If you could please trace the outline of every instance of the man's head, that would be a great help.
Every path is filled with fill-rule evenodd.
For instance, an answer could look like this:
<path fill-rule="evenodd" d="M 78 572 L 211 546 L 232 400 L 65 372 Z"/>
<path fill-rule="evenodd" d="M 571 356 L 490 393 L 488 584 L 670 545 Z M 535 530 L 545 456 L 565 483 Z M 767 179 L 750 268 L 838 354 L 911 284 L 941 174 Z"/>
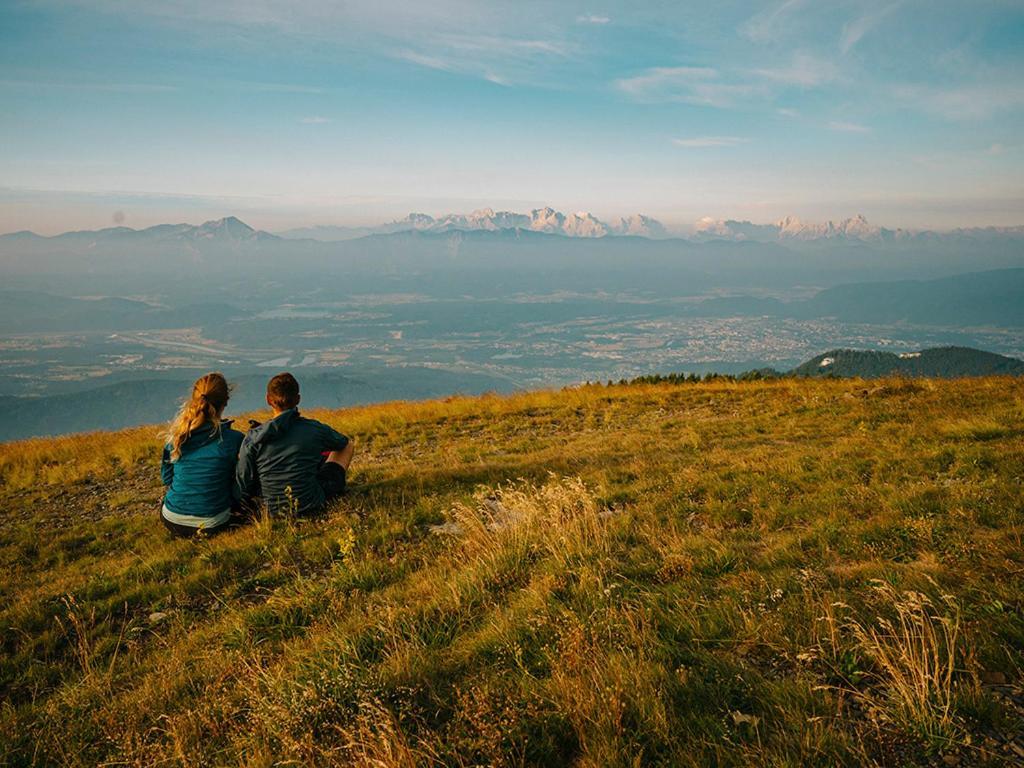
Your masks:
<path fill-rule="evenodd" d="M 292 374 L 285 372 L 275 376 L 268 382 L 266 398 L 268 405 L 276 412 L 281 412 L 297 406 L 300 400 L 299 384 Z"/>

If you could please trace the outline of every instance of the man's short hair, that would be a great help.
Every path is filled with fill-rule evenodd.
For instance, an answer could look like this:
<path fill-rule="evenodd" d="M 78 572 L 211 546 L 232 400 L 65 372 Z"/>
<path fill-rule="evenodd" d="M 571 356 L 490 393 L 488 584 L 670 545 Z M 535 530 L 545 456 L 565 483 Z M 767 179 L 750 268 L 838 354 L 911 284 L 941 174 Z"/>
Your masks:
<path fill-rule="evenodd" d="M 299 402 L 299 384 L 293 375 L 287 372 L 283 372 L 270 379 L 267 386 L 267 400 L 271 405 L 279 410 L 285 410 L 296 407 Z"/>

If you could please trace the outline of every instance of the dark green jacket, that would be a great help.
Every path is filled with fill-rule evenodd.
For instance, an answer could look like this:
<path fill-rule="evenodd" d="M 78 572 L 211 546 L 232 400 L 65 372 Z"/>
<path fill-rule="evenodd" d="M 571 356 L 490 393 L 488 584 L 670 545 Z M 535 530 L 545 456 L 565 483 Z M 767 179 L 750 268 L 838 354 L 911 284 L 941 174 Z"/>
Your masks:
<path fill-rule="evenodd" d="M 317 510 L 325 504 L 324 494 L 317 480 L 317 473 L 323 461 L 323 452 L 341 450 L 348 444 L 349 439 L 332 428 L 316 420 L 304 418 L 293 408 L 249 431 L 243 440 L 236 470 L 236 492 L 243 499 L 261 497 L 271 514 L 284 512 L 290 508 L 299 514 Z"/>

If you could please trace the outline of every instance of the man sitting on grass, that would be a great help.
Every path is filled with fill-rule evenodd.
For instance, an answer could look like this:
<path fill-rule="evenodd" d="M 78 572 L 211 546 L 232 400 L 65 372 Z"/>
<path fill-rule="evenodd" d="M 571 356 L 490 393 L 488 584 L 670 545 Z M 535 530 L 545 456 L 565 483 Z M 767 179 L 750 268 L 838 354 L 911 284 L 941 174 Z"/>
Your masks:
<path fill-rule="evenodd" d="M 281 373 L 271 379 L 267 386 L 266 400 L 273 412 L 272 419 L 250 430 L 242 441 L 236 472 L 237 491 L 244 501 L 261 496 L 270 514 L 313 514 L 323 510 L 327 502 L 343 493 L 346 485 L 346 472 L 354 454 L 354 446 L 351 440 L 325 424 L 301 416 L 297 407 L 300 401 L 299 384 L 291 373 Z"/>

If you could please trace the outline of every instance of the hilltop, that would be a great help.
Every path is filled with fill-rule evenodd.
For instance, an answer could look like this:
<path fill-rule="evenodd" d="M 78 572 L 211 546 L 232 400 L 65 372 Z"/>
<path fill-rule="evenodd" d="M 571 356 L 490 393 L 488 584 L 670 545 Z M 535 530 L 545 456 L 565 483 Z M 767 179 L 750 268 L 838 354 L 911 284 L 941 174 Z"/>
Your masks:
<path fill-rule="evenodd" d="M 896 375 L 950 378 L 993 375 L 1024 375 L 1024 361 L 985 351 L 971 348 L 950 346 L 900 353 L 866 350 L 836 349 L 817 356 L 795 368 L 791 373 L 798 376 L 828 376 L 873 378 Z"/>
<path fill-rule="evenodd" d="M 266 520 L 202 542 L 171 541 L 159 526 L 158 427 L 0 445 L 0 639 L 0 763 L 25 764 L 639 765 L 1007 765 L 1024 752 L 1022 573 L 1024 379 L 995 377 L 966 380 L 800 380 L 589 386 L 552 392 L 377 405 L 314 414 L 358 439 L 351 492 L 318 521 Z"/>

